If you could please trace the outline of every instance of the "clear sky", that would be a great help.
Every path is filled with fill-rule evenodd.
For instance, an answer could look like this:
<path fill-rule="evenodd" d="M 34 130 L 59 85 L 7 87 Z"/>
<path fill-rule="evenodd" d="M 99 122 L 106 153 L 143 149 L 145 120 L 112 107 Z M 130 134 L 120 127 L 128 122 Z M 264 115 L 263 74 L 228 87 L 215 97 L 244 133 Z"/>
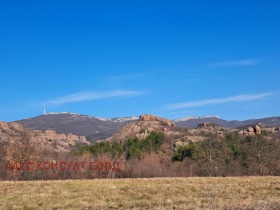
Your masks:
<path fill-rule="evenodd" d="M 102 117 L 136 116 L 145 113 L 150 113 L 173 119 L 192 116 L 217 115 L 225 119 L 246 119 L 280 115 L 280 68 L 280 0 L 223 0 L 217 1 L 159 0 L 134 0 L 70 1 L 50 0 L 16 1 L 10 0 L 0 2 L 0 103 L 0 121 L 11 121 L 43 114 L 43 106 L 45 102 L 48 112 L 72 112 Z"/>

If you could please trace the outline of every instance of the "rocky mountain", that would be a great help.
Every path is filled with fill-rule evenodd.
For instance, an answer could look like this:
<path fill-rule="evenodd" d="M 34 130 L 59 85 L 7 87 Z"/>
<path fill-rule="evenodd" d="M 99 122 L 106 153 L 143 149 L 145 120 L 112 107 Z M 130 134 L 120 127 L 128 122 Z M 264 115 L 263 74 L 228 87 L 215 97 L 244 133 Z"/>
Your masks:
<path fill-rule="evenodd" d="M 3 145 L 9 145 L 9 144 L 17 141 L 20 142 L 24 141 L 24 139 L 32 142 L 38 148 L 42 148 L 46 151 L 55 152 L 70 152 L 71 148 L 80 144 L 89 144 L 89 143 L 84 136 L 79 136 L 72 134 L 62 134 L 64 133 L 59 134 L 52 130 L 41 131 L 39 130 L 31 130 L 24 128 L 21 124 L 17 123 L 12 123 L 0 122 L 0 143 Z"/>
<path fill-rule="evenodd" d="M 151 115 L 141 115 L 137 121 L 131 122 L 122 127 L 119 131 L 110 137 L 104 140 L 109 141 L 122 141 L 127 139 L 136 137 L 140 139 L 145 139 L 150 133 L 154 131 L 159 132 L 163 132 L 167 138 L 171 140 L 177 144 L 183 144 L 183 142 L 197 141 L 201 141 L 206 139 L 205 133 L 209 133 L 218 135 L 222 135 L 228 131 L 233 131 L 237 129 L 225 128 L 212 123 L 202 123 L 197 126 L 193 129 L 188 129 L 176 126 L 173 121 L 164 118 Z"/>
<path fill-rule="evenodd" d="M 42 130 L 40 131 L 53 130 L 59 133 L 63 133 L 67 134 L 71 133 L 75 135 L 82 136 L 86 136 L 87 139 L 92 142 L 110 137 L 126 124 L 138 120 L 138 117 L 105 118 L 100 118 L 87 115 L 83 115 L 72 113 L 50 113 L 32 118 L 20 120 L 15 122 L 22 124 L 25 127 L 34 130 Z M 230 121 L 224 120 L 216 116 L 206 116 L 202 117 L 191 117 L 179 119 L 172 121 L 168 120 L 164 123 L 175 123 L 176 127 L 189 128 L 196 128 L 200 124 L 206 122 L 221 126 L 227 128 L 236 128 L 245 129 L 249 126 L 256 124 L 262 124 L 266 126 L 275 126 L 280 125 L 280 117 L 271 117 L 260 119 L 252 119 L 244 121 Z M 153 115 L 143 115 L 142 117 L 147 118 L 144 120 L 153 120 Z M 156 121 L 162 121 L 163 118 L 159 119 L 159 116 Z"/>
<path fill-rule="evenodd" d="M 205 122 L 201 123 L 195 128 L 188 128 L 178 127 L 174 121 L 153 115 L 141 115 L 138 119 L 131 122 L 127 121 L 115 134 L 94 144 L 81 147 L 74 151 L 71 149 L 77 149 L 77 144 L 88 144 L 85 137 L 68 134 L 60 134 L 51 130 L 42 131 L 25 129 L 23 126 L 17 123 L 0 123 L 0 161 L 19 162 L 31 161 L 48 162 L 52 164 L 68 161 L 94 162 L 116 160 L 121 162 L 122 177 L 132 177 L 139 173 L 139 178 L 148 173 L 147 177 L 151 177 L 151 169 L 156 172 L 161 171 L 159 175 L 174 176 L 169 173 L 181 176 L 192 169 L 198 170 L 194 175 L 207 176 L 213 173 L 212 168 L 217 167 L 217 176 L 221 175 L 221 168 L 223 173 L 229 172 L 232 167 L 234 171 L 238 167 L 243 170 L 244 161 L 248 159 L 246 166 L 252 165 L 252 171 L 256 164 L 250 161 L 255 160 L 257 163 L 257 158 L 248 157 L 248 153 L 254 155 L 260 144 L 263 149 L 261 155 L 265 154 L 269 159 L 274 161 L 270 170 L 275 172 L 279 167 L 279 154 L 280 130 L 279 126 L 271 127 L 265 127 L 263 124 L 255 125 L 244 130 L 223 127 L 210 122 Z M 13 178 L 24 179 L 66 179 L 70 177 L 80 178 L 81 174 L 68 170 L 50 171 L 50 173 L 41 173 L 41 171 L 37 171 L 33 173 L 23 173 L 20 171 L 4 171 L 1 176 L 1 169 L 0 172 L 0 178 L 3 177 L 7 179 Z M 108 173 L 83 173 L 90 178 L 95 178 L 95 174 L 101 177 L 108 177 Z M 243 155 L 230 165 L 225 164 L 225 157 L 233 161 L 237 149 L 237 154 Z M 247 175 L 248 168 L 244 167 L 244 174 Z M 111 122 L 114 120 L 107 120 L 105 119 L 101 122 Z M 72 120 L 73 114 L 66 114 Z M 248 136 L 254 137 L 248 140 Z M 190 167 L 189 164 L 196 164 Z M 255 169 L 258 173 L 258 168 Z"/>
<path fill-rule="evenodd" d="M 59 133 L 63 133 L 67 134 L 71 133 L 77 135 L 86 136 L 88 140 L 93 141 L 105 138 L 110 136 L 123 126 L 125 123 L 135 121 L 139 117 L 133 117 L 111 118 L 99 118 L 91 116 L 72 113 L 62 112 L 64 113 L 48 113 L 48 114 L 26 119 L 15 121 L 16 123 L 20 123 L 25 127 L 34 130 L 42 130 L 40 131 L 53 130 Z"/>
<path fill-rule="evenodd" d="M 184 128 L 176 126 L 173 121 L 164 118 L 151 115 L 141 115 L 137 121 L 131 122 L 122 127 L 119 131 L 110 137 L 104 140 L 110 142 L 117 142 L 122 143 L 129 139 L 137 138 L 142 140 L 149 136 L 153 132 L 160 132 L 164 134 L 166 142 L 169 144 L 169 149 L 165 150 L 170 154 L 175 151 L 181 146 L 187 145 L 191 142 L 201 142 L 209 139 L 209 136 L 214 136 L 215 139 L 223 139 L 227 133 L 232 132 L 238 132 L 241 137 L 251 136 L 252 137 L 262 134 L 262 132 L 266 133 L 266 139 L 270 139 L 274 138 L 279 139 L 280 130 L 279 126 L 264 126 L 264 124 L 256 125 L 249 127 L 244 130 L 239 129 L 235 128 L 226 128 L 216 124 L 209 122 L 204 122 L 197 125 L 196 128 Z M 170 145 L 172 145 L 172 151 L 170 146 Z"/>

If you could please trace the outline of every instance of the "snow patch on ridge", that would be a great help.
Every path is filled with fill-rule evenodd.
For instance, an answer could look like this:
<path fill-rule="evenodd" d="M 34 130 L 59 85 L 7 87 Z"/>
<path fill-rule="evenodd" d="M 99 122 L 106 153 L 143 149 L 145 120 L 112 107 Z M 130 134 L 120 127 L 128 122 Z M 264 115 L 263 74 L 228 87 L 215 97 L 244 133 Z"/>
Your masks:
<path fill-rule="evenodd" d="M 176 122 L 189 121 L 187 120 L 197 119 L 212 118 L 219 118 L 220 120 L 220 117 L 218 116 L 201 116 L 203 117 L 189 116 L 191 117 L 182 118 L 174 120 Z"/>

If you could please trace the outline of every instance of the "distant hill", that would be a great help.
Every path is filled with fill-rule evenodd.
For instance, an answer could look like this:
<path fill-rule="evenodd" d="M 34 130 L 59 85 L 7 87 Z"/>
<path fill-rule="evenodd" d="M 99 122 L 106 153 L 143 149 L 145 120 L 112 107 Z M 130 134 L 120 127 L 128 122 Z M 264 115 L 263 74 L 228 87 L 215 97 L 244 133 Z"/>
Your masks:
<path fill-rule="evenodd" d="M 200 124 L 204 122 L 209 122 L 225 127 L 230 127 L 228 121 L 220 119 L 219 117 L 213 116 L 207 116 L 203 117 L 191 117 L 175 120 L 176 127 L 177 126 L 187 128 L 195 128 Z"/>
<path fill-rule="evenodd" d="M 135 121 L 137 117 L 108 118 L 99 118 L 91 116 L 71 113 L 48 113 L 48 114 L 26 119 L 14 121 L 21 124 L 25 127 L 34 130 L 43 130 L 41 131 L 50 130 L 54 130 L 58 133 L 63 133 L 68 134 L 70 133 L 81 136 L 87 136 L 87 140 L 94 141 L 103 138 L 109 137 L 124 125 L 125 123 Z"/>
<path fill-rule="evenodd" d="M 204 122 L 210 122 L 219 125 L 223 127 L 232 128 L 239 128 L 246 127 L 246 126 L 260 123 L 265 125 L 266 126 L 275 126 L 280 125 L 280 117 L 270 117 L 258 119 L 251 119 L 243 121 L 236 121 L 238 120 L 229 121 L 218 118 L 220 117 L 212 116 L 207 116 L 205 117 L 192 117 L 175 120 L 175 124 L 180 127 L 189 128 L 196 128 L 198 124 L 200 124 Z"/>

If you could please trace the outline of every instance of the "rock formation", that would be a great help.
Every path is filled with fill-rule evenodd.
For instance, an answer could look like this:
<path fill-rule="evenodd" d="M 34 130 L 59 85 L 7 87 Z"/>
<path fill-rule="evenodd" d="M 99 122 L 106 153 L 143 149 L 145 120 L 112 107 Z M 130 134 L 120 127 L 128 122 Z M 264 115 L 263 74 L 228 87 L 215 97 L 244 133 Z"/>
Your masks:
<path fill-rule="evenodd" d="M 200 124 L 198 124 L 198 128 L 210 128 L 221 127 L 217 125 L 216 125 L 213 123 L 208 122 L 204 122 Z"/>
<path fill-rule="evenodd" d="M 152 115 L 148 114 L 144 114 L 146 115 L 142 115 L 138 118 L 142 121 L 157 121 L 162 122 L 163 125 L 170 126 L 175 126 L 174 122 L 168 119 Z"/>
<path fill-rule="evenodd" d="M 159 132 L 163 132 L 165 136 L 173 142 L 176 148 L 182 142 L 193 142 L 202 141 L 207 138 L 205 134 L 210 133 L 219 136 L 223 136 L 225 131 L 231 130 L 233 129 L 227 129 L 216 125 L 211 123 L 205 123 L 197 129 L 187 129 L 174 126 L 174 124 L 172 121 L 159 117 L 151 115 L 140 115 L 139 120 L 125 125 L 116 133 L 112 136 L 104 140 L 107 141 L 124 141 L 129 138 L 133 138 L 136 137 L 140 139 L 145 139 L 150 133 L 154 131 Z"/>
<path fill-rule="evenodd" d="M 261 134 L 261 130 L 262 130 L 260 126 L 258 125 L 253 126 L 255 127 L 248 127 L 247 130 L 243 130 L 239 131 L 240 136 L 241 135 L 244 135 L 253 137 L 257 135 L 260 135 Z"/>
<path fill-rule="evenodd" d="M 125 125 L 116 133 L 112 136 L 106 139 L 106 140 L 113 141 L 117 140 L 120 141 L 125 140 L 129 138 L 133 138 L 136 137 L 140 139 L 144 139 L 145 138 L 153 131 L 163 131 L 164 129 L 164 127 L 160 121 L 138 121 L 130 123 L 129 123 Z"/>
<path fill-rule="evenodd" d="M 261 129 L 259 125 L 256 125 L 254 128 L 254 132 L 259 135 L 260 133 L 261 135 Z"/>
<path fill-rule="evenodd" d="M 76 146 L 78 144 L 89 144 L 89 143 L 84 136 L 79 136 L 71 134 L 66 135 L 64 134 L 57 134 L 55 131 L 51 130 L 46 130 L 45 132 L 38 130 L 32 130 L 26 129 L 21 125 L 17 123 L 12 123 L 0 122 L 0 142 L 3 142 L 8 144 L 20 138 L 20 133 L 24 132 L 28 133 L 32 141 L 37 145 L 47 150 L 59 152 L 66 152 L 70 151 L 72 146 Z"/>

